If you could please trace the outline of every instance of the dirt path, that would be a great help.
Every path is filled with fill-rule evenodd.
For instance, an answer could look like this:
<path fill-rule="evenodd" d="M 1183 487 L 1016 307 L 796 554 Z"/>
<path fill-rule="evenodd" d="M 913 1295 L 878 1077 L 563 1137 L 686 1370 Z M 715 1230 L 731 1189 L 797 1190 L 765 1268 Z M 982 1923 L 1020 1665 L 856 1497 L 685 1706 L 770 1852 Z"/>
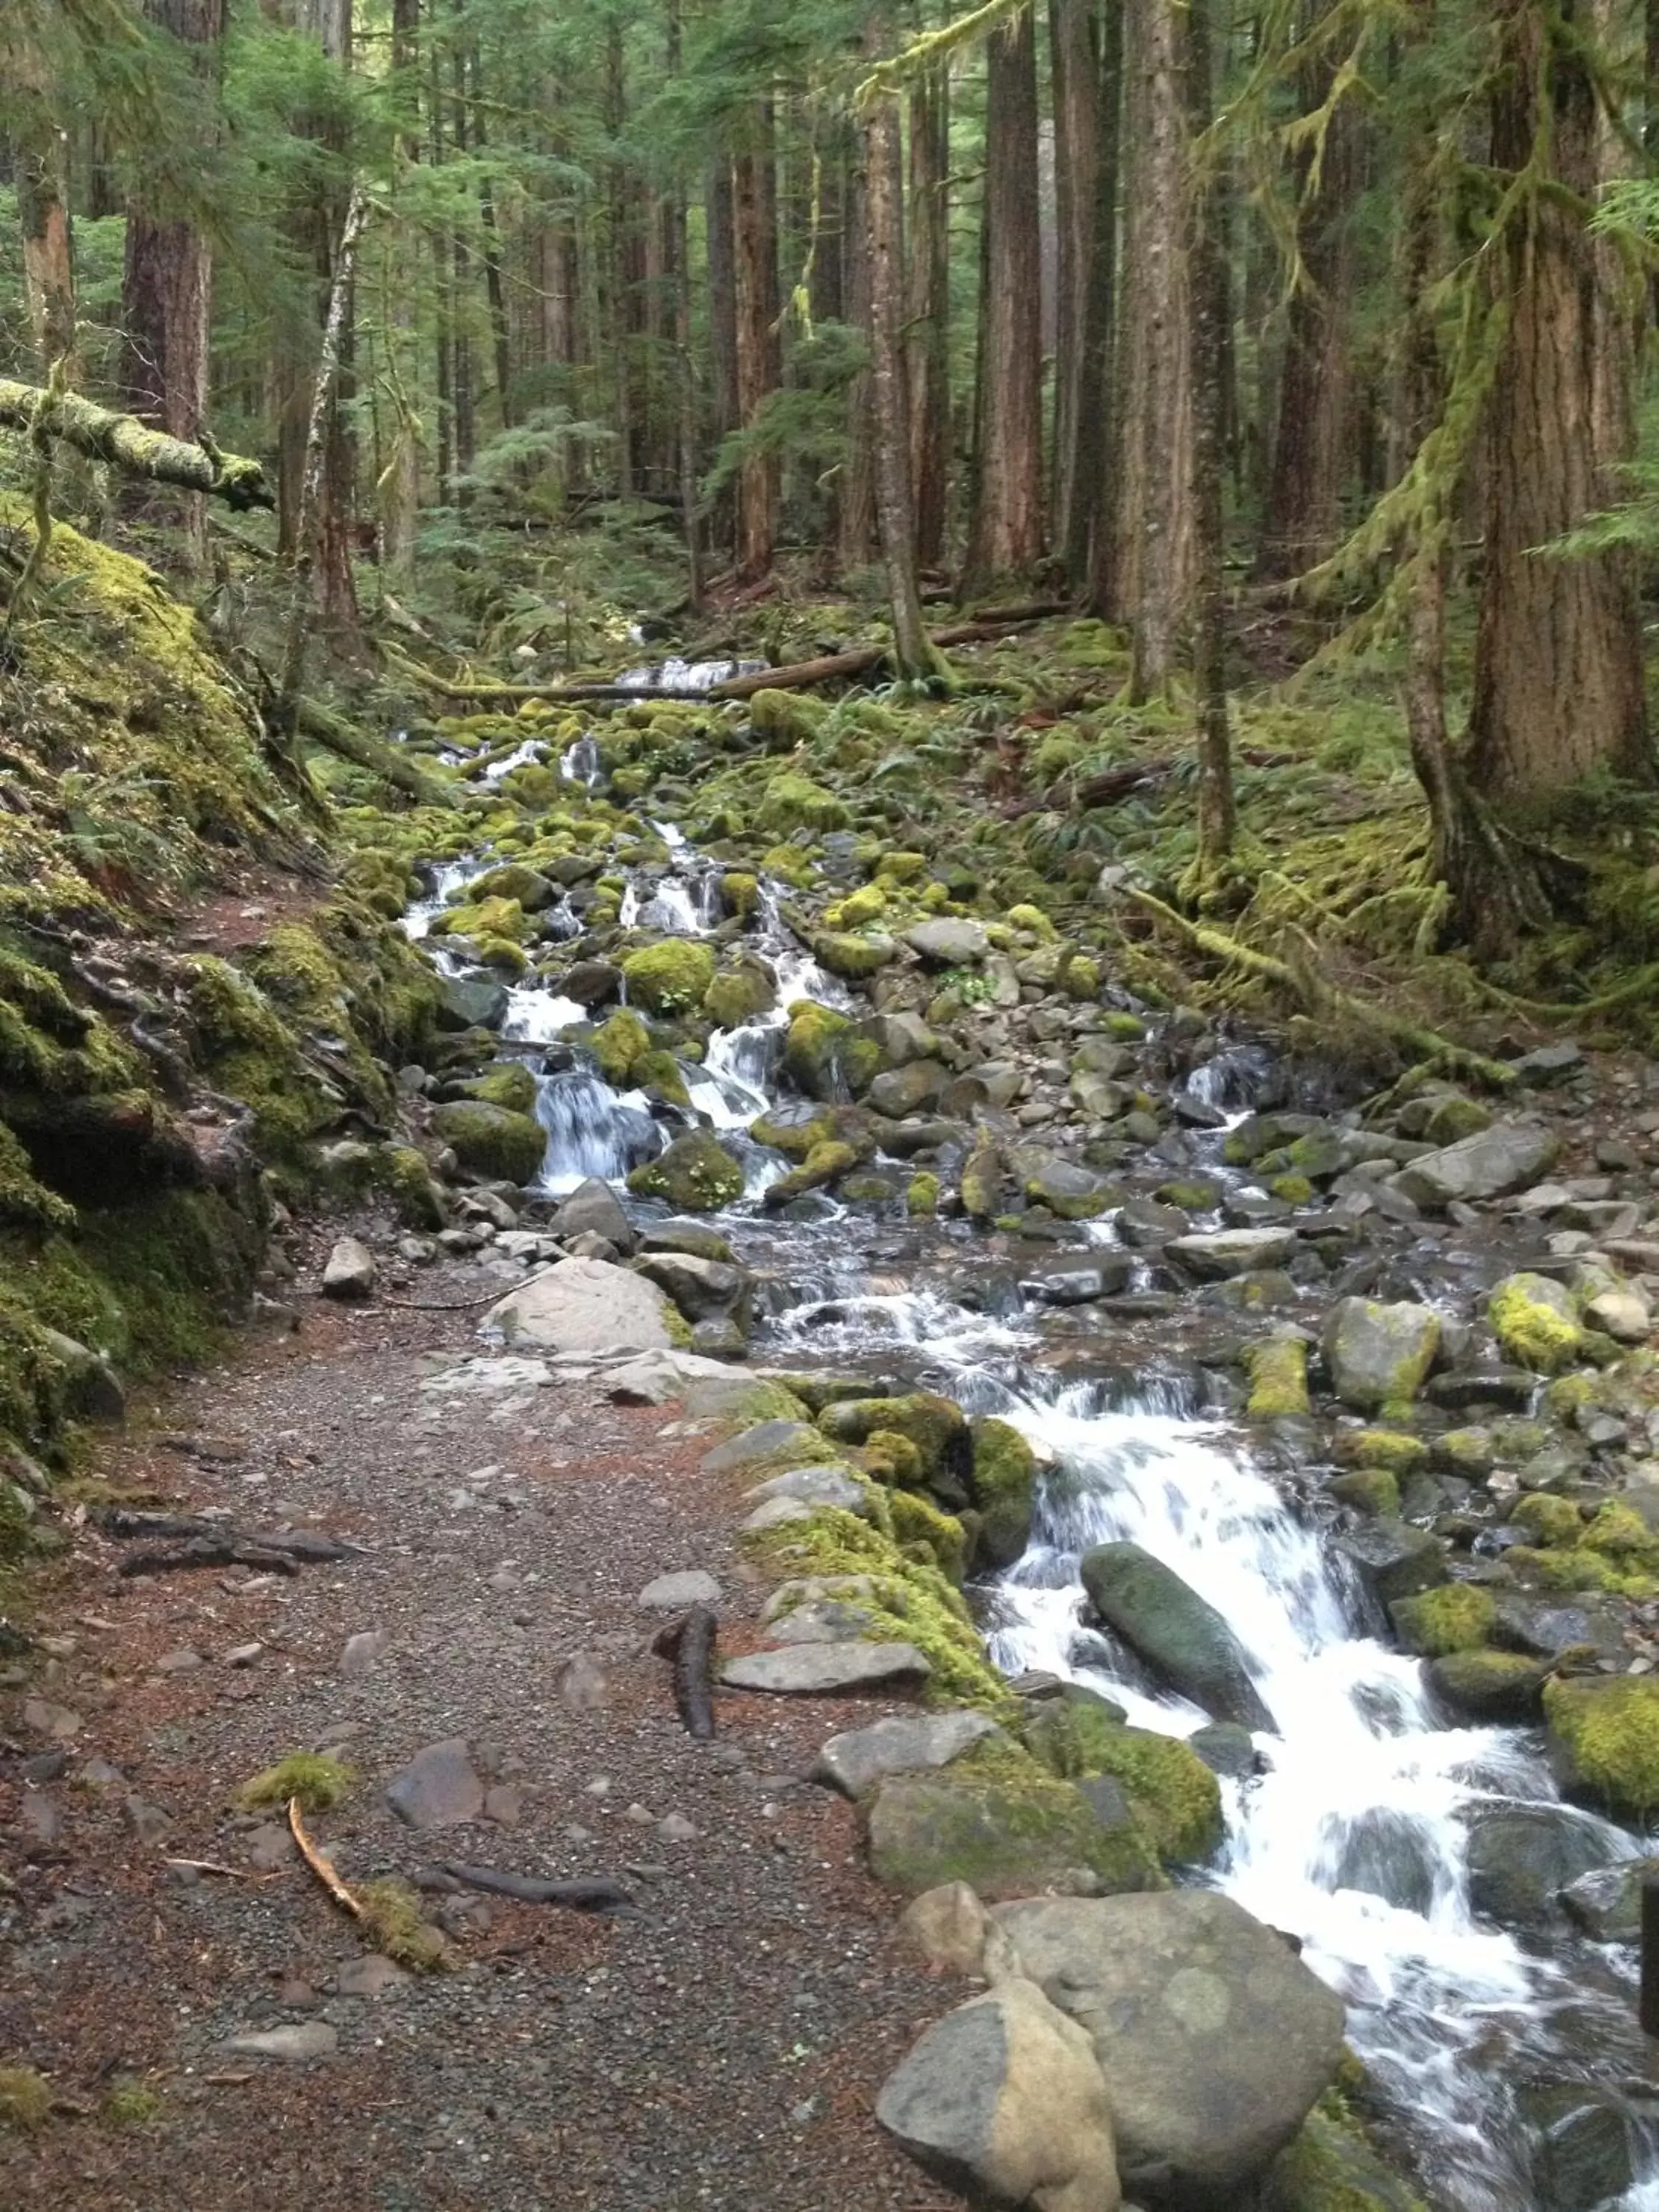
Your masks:
<path fill-rule="evenodd" d="M 707 1443 L 662 1409 L 615 1407 L 592 1379 L 476 1392 L 432 1387 L 472 1345 L 472 1317 L 333 1308 L 306 1296 L 297 1338 L 248 1342 L 228 1367 L 179 1386 L 98 1455 L 97 1474 L 256 1525 L 318 1528 L 363 1549 L 285 1578 L 241 1568 L 121 1578 L 121 1547 L 87 1530 L 41 1604 L 47 1662 L 8 1674 L 0 1710 L 0 2062 L 42 2069 L 59 2102 L 33 2136 L 0 2134 L 0 2200 L 9 2206 L 215 2212 L 424 2212 L 424 2208 L 921 2212 L 951 2204 L 884 2140 L 869 2115 L 875 2086 L 918 2026 L 949 2002 L 891 1948 L 892 1908 L 859 1869 L 852 1808 L 802 1778 L 822 1738 L 883 1709 L 723 1697 L 714 1746 L 684 1735 L 637 1592 L 662 1571 L 701 1566 L 720 1578 L 728 1645 L 757 1605 L 732 1548 L 732 1491 L 697 1470 Z M 465 1893 L 429 1898 L 464 1960 L 459 1972 L 370 1989 L 382 1970 L 266 1817 L 234 1811 L 237 1786 L 287 1751 L 325 1745 L 356 1765 L 358 1787 L 313 1826 L 350 1882 L 459 1859 L 539 1875 L 621 1875 L 637 1894 L 638 1917 L 602 1918 Z M 422 1834 L 392 1813 L 384 1785 L 423 1746 L 463 1737 L 489 1795 L 485 1818 Z M 307 2026 L 333 2050 L 302 2063 L 233 2050 L 238 2036 Z M 340 1670 L 347 1638 L 380 1631 L 386 1648 L 356 1680 Z M 154 2092 L 154 2113 L 117 2124 L 110 2091 L 136 2081 Z M 422 1297 L 461 1296 L 477 1279 L 448 1269 L 423 1278 Z M 169 1858 L 215 1861 L 251 1878 L 177 1869 Z"/>

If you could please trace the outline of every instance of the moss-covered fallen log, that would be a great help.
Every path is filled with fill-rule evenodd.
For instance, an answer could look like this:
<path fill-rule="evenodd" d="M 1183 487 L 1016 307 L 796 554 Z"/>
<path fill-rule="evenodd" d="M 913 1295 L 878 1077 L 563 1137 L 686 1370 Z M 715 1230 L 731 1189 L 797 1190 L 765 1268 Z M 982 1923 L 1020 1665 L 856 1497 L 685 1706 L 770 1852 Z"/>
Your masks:
<path fill-rule="evenodd" d="M 376 775 L 383 781 L 426 805 L 453 808 L 457 802 L 453 790 L 398 752 L 392 745 L 361 730 L 313 701 L 301 699 L 296 708 L 296 723 L 301 736 Z"/>
<path fill-rule="evenodd" d="M 90 459 L 104 461 L 130 474 L 224 500 L 234 510 L 275 507 L 275 496 L 257 459 L 220 453 L 210 445 L 193 444 L 154 429 L 134 416 L 104 409 L 72 391 L 51 392 L 9 380 L 0 380 L 0 426 L 59 441 Z"/>

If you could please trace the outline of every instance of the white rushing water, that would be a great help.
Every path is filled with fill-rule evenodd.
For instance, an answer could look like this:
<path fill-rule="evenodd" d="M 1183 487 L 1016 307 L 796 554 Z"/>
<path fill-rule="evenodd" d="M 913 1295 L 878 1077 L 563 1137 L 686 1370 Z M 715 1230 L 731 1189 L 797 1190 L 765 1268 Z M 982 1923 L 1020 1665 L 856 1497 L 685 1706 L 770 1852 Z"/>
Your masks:
<path fill-rule="evenodd" d="M 1223 1616 L 1238 1639 L 1274 1728 L 1256 1736 L 1261 1772 L 1223 1784 L 1230 1835 L 1222 1859 L 1201 1875 L 1300 1942 L 1307 1961 L 1346 2001 L 1350 2037 L 1419 2154 L 1433 2199 L 1453 2212 L 1659 2212 L 1659 2178 L 1602 2199 L 1540 2193 L 1531 2136 L 1515 2114 L 1519 2091 L 1573 2078 L 1613 2087 L 1643 2066 L 1626 1957 L 1528 1943 L 1480 1918 L 1470 1903 L 1470 1836 L 1484 1814 L 1516 1807 L 1576 1825 L 1590 1860 L 1630 1858 L 1640 1847 L 1628 1832 L 1560 1805 L 1536 1737 L 1519 1729 L 1442 1726 L 1418 1663 L 1383 1644 L 1321 1536 L 1295 1516 L 1232 1431 L 1193 1418 L 1180 1389 L 1147 1379 L 1128 1401 L 1044 1367 L 1038 1316 L 974 1312 L 902 1269 L 888 1277 L 868 1273 L 838 1206 L 820 1200 L 825 1218 L 772 1231 L 789 1238 L 798 1304 L 773 1326 L 784 1357 L 899 1362 L 969 1407 L 1013 1420 L 1048 1461 L 1030 1548 L 991 1593 L 993 1656 L 1009 1674 L 1038 1669 L 1085 1683 L 1116 1698 L 1134 1724 L 1187 1736 L 1208 1716 L 1159 1688 L 1089 1626 L 1078 1565 L 1092 1544 L 1130 1540 L 1169 1565 Z M 682 1064 L 695 1115 L 726 1134 L 749 1169 L 735 1230 L 787 1164 L 741 1133 L 773 1103 L 788 1006 L 800 997 L 846 1007 L 848 995 L 795 944 L 769 884 L 745 942 L 764 952 L 777 977 L 775 1009 L 710 1039 L 702 1065 Z M 556 1054 L 537 1101 L 549 1144 L 539 1188 L 557 1194 L 590 1176 L 619 1182 L 684 1124 L 640 1092 L 617 1092 L 582 1055 L 562 1066 Z M 631 880 L 622 918 L 677 935 L 704 935 L 719 921 L 718 874 L 672 825 L 659 824 L 670 865 Z M 511 989 L 503 1036 L 523 1048 L 555 1047 L 586 1010 L 532 978 Z M 1225 1112 L 1261 1088 L 1262 1054 L 1246 1046 L 1218 1059 L 1190 1087 Z M 415 937 L 485 868 L 477 860 L 450 864 L 406 921 Z M 583 738 L 562 763 L 571 781 L 599 780 L 598 747 Z M 1109 1224 L 1090 1224 L 1088 1241 L 1111 1242 Z"/>

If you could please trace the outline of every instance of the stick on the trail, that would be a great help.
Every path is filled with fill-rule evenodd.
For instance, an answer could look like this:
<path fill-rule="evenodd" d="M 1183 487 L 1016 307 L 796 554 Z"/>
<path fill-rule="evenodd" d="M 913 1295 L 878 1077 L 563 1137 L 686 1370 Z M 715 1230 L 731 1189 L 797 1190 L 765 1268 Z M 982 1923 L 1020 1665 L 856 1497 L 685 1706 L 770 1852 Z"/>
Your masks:
<path fill-rule="evenodd" d="M 580 1911 L 617 1911 L 634 1909 L 634 1895 L 624 1885 L 608 1878 L 546 1879 L 519 1875 L 507 1871 L 442 1861 L 440 1870 L 459 1884 L 530 1903 L 557 1905 Z"/>
<path fill-rule="evenodd" d="M 334 1902 L 356 1919 L 363 1917 L 363 1907 L 339 1876 L 327 1856 L 312 1842 L 304 1827 L 298 1796 L 290 1796 L 288 1808 L 289 1823 L 293 1838 L 306 1863 L 329 1893 Z"/>
<path fill-rule="evenodd" d="M 663 1630 L 654 1640 L 653 1650 L 673 1662 L 676 1705 L 686 1730 L 695 1739 L 708 1741 L 714 1735 L 712 1669 L 718 1631 L 717 1617 L 708 1605 L 700 1603 Z"/>

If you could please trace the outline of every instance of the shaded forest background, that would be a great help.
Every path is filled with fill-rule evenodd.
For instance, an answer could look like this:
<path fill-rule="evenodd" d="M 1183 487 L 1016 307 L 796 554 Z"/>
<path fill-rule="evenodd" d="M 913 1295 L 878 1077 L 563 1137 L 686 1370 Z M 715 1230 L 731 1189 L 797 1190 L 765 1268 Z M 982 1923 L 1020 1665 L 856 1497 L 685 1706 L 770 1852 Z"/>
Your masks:
<path fill-rule="evenodd" d="M 896 677 L 941 695 L 952 678 L 922 626 L 924 604 L 1039 598 L 1109 624 L 1124 650 L 1120 704 L 1193 732 L 1198 844 L 1188 904 L 1232 909 L 1260 893 L 1234 819 L 1237 699 L 1292 682 L 1323 702 L 1330 745 L 1408 758 L 1430 810 L 1415 949 L 1472 945 L 1490 959 L 1570 922 L 1545 981 L 1606 951 L 1659 945 L 1659 876 L 1650 882 L 1644 581 L 1656 525 L 1644 343 L 1656 308 L 1650 147 L 1659 25 L 1611 0 L 1334 0 L 1243 9 L 1226 0 L 1001 0 L 951 20 L 930 9 L 672 0 L 14 0 L 0 33 L 7 168 L 0 196 L 0 374 L 92 398 L 267 465 L 275 514 L 210 518 L 204 499 L 108 482 L 60 447 L 51 499 L 67 519 L 131 535 L 184 582 L 228 648 L 270 651 L 286 565 L 307 572 L 307 638 L 348 684 L 438 653 L 547 680 L 629 659 L 629 619 L 657 617 L 681 640 L 738 610 L 774 659 L 801 643 L 800 609 L 843 594 L 832 639 L 884 618 Z M 38 483 L 21 402 L 0 455 L 15 488 Z M 1054 811 L 1087 814 L 1079 784 Z"/>

